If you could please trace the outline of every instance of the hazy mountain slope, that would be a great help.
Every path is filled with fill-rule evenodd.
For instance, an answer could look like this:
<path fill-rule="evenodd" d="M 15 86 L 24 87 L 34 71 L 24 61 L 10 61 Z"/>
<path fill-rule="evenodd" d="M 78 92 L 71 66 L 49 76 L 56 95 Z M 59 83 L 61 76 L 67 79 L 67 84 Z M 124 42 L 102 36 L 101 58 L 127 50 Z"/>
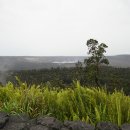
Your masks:
<path fill-rule="evenodd" d="M 116 56 L 108 56 L 109 62 L 110 60 L 110 64 L 111 66 L 120 67 L 130 67 L 130 55 L 118 55 Z"/>
<path fill-rule="evenodd" d="M 4 56 L 6 57 L 0 57 L 0 71 L 16 70 L 31 69 L 39 69 L 43 68 L 60 67 L 71 67 L 76 65 L 74 64 L 78 61 L 79 61 L 83 62 L 86 57 L 76 56 L 62 56 L 46 57 L 10 57 Z M 117 56 L 108 56 L 107 58 L 109 59 L 110 63 L 111 66 L 120 67 L 130 67 L 130 55 L 119 55 Z"/>

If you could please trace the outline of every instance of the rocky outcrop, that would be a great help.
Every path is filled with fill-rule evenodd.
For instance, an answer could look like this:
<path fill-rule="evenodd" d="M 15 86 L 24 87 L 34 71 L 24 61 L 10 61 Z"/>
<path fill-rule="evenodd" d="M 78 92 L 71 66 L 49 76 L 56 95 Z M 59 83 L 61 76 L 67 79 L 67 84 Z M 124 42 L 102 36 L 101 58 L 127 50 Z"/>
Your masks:
<path fill-rule="evenodd" d="M 94 130 L 95 129 L 94 126 L 93 126 L 89 124 L 84 123 L 86 122 L 78 121 L 65 121 L 64 124 L 65 127 L 69 129 L 67 130 Z"/>
<path fill-rule="evenodd" d="M 30 119 L 28 116 L 24 115 L 9 115 L 3 112 L 0 112 L 0 130 L 130 130 L 130 124 L 123 124 L 120 128 L 116 125 L 109 122 L 102 122 L 98 123 L 96 127 L 93 126 L 84 122 L 80 121 L 65 121 L 64 123 L 60 121 L 53 117 L 39 117 L 35 119 Z"/>
<path fill-rule="evenodd" d="M 3 128 L 8 121 L 9 120 L 9 116 L 5 113 L 4 112 L 0 112 L 0 129 Z"/>
<path fill-rule="evenodd" d="M 130 130 L 130 124 L 124 124 L 121 126 L 121 130 Z"/>
<path fill-rule="evenodd" d="M 61 130 L 62 126 L 63 128 L 63 123 L 56 119 L 57 118 L 51 117 L 43 117 L 45 118 L 41 117 L 37 119 L 37 124 L 40 125 L 45 126 L 51 130 Z"/>
<path fill-rule="evenodd" d="M 96 130 L 119 130 L 118 126 L 112 123 L 108 122 L 100 122 L 101 123 L 98 123 L 96 128 L 98 129 Z"/>

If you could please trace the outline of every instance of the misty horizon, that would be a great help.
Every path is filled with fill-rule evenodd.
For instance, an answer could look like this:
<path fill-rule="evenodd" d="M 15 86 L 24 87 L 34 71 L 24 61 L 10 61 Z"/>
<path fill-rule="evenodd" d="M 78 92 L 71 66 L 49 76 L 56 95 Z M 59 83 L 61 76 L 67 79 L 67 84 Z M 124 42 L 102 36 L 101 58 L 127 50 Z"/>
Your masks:
<path fill-rule="evenodd" d="M 0 57 L 88 57 L 91 55 L 0 55 Z M 128 55 L 129 57 L 130 53 L 128 54 L 121 54 L 109 55 L 105 54 L 105 56 L 109 57 L 110 56 L 127 56 Z"/>

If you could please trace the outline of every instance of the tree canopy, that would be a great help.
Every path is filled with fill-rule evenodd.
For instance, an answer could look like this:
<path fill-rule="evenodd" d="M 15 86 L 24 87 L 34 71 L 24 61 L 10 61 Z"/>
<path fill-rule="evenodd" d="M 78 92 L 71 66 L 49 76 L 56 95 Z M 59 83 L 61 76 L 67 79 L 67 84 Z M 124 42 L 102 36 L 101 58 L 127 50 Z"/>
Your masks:
<path fill-rule="evenodd" d="M 100 45 L 98 41 L 93 39 L 89 39 L 86 44 L 88 48 L 88 54 L 91 56 L 89 57 L 88 58 L 84 60 L 84 62 L 88 70 L 88 73 L 91 78 L 95 80 L 96 85 L 100 86 L 99 83 L 99 70 L 101 65 L 103 64 L 108 65 L 109 63 L 108 59 L 105 57 L 104 53 L 106 53 L 106 50 L 105 49 L 109 47 L 104 43 L 100 43 Z"/>

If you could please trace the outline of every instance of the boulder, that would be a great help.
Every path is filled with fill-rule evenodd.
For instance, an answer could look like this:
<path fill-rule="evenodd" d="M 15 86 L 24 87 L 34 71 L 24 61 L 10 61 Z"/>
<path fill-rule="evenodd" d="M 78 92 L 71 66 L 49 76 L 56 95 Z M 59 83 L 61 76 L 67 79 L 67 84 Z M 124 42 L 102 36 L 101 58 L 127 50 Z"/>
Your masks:
<path fill-rule="evenodd" d="M 21 114 L 19 115 L 11 115 L 9 119 L 9 122 L 21 123 L 29 121 L 29 117 L 27 115 Z"/>
<path fill-rule="evenodd" d="M 28 130 L 49 130 L 49 128 L 45 126 L 40 125 L 36 125 L 36 126 L 29 127 L 31 128 Z"/>
<path fill-rule="evenodd" d="M 29 117 L 25 115 L 21 114 L 22 115 L 9 115 L 11 116 L 7 119 L 9 119 L 5 126 L 4 126 L 3 130 L 28 130 L 27 123 L 28 120 L 29 122 Z"/>
<path fill-rule="evenodd" d="M 8 122 L 9 118 L 8 114 L 4 113 L 5 112 L 0 112 L 0 129 L 4 127 L 7 122 Z"/>
<path fill-rule="evenodd" d="M 47 127 L 52 129 L 53 130 L 60 130 L 62 127 L 63 125 L 64 124 L 55 118 L 53 117 L 39 117 L 37 120 L 37 124 L 40 125 L 47 126 Z"/>
<path fill-rule="evenodd" d="M 13 123 L 7 123 L 6 126 L 1 130 L 28 130 L 27 126 L 26 128 L 26 123 L 17 123 L 13 122 L 15 123 L 11 122 Z"/>
<path fill-rule="evenodd" d="M 64 128 L 61 128 L 61 130 L 70 130 L 66 127 L 62 127 Z"/>
<path fill-rule="evenodd" d="M 130 124 L 124 124 L 121 126 L 121 130 L 130 130 Z"/>
<path fill-rule="evenodd" d="M 64 126 L 68 128 L 70 130 L 94 130 L 95 128 L 95 127 L 89 124 L 84 123 L 86 122 L 78 121 L 65 121 L 64 124 Z"/>
<path fill-rule="evenodd" d="M 31 126 L 36 126 L 37 125 L 37 121 L 36 118 L 34 119 L 29 119 L 31 120 L 27 121 L 27 123 L 26 123 L 28 128 L 33 127 Z"/>
<path fill-rule="evenodd" d="M 118 126 L 112 123 L 108 122 L 101 122 L 97 124 L 96 129 L 97 130 L 119 130 Z"/>

